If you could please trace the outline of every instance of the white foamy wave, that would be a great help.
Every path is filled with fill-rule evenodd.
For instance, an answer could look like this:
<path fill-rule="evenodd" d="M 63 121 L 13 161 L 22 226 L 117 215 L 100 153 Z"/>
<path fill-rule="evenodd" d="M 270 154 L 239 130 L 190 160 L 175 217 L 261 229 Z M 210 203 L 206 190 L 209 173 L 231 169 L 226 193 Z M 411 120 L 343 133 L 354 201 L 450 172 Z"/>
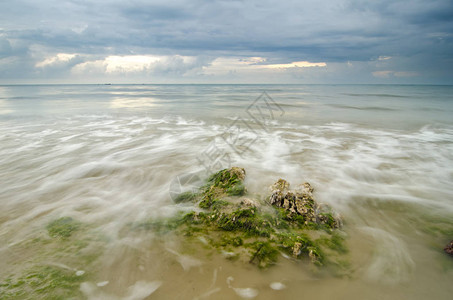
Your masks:
<path fill-rule="evenodd" d="M 374 238 L 376 246 L 374 250 L 374 255 L 370 264 L 366 269 L 365 273 L 368 279 L 394 285 L 409 281 L 410 277 L 415 269 L 415 264 L 411 257 L 409 249 L 403 241 L 390 233 L 383 230 L 368 227 L 361 229 Z"/>

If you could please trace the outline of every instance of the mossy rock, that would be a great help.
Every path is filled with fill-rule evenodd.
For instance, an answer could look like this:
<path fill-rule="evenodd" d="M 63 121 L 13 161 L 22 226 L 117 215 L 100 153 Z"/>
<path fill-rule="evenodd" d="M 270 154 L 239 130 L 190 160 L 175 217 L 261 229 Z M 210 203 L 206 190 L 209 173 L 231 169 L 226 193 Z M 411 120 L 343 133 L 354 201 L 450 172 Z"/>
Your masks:
<path fill-rule="evenodd" d="M 261 215 L 257 213 L 257 207 L 253 207 L 251 208 L 240 208 L 230 213 L 222 213 L 217 222 L 217 226 L 221 229 L 227 231 L 239 231 L 243 232 L 247 236 L 252 236 L 269 237 L 273 230 L 269 222 L 263 219 Z"/>
<path fill-rule="evenodd" d="M 251 263 L 255 263 L 258 267 L 262 268 L 266 268 L 270 266 L 275 264 L 278 260 L 279 252 L 275 246 L 275 245 L 269 242 L 257 241 L 251 245 L 252 250 L 252 256 L 250 260 Z"/>
<path fill-rule="evenodd" d="M 220 199 L 226 196 L 241 196 L 247 193 L 243 180 L 245 179 L 245 171 L 243 168 L 233 167 L 229 169 L 224 169 L 212 175 L 208 178 L 207 183 L 202 189 L 202 191 L 200 194 L 201 201 L 198 205 L 202 208 L 210 208 L 216 200 Z"/>
<path fill-rule="evenodd" d="M 210 176 L 208 180 L 208 183 L 213 186 L 222 188 L 227 189 L 232 187 L 238 184 L 242 184 L 246 174 L 244 168 L 233 167 L 228 169 L 224 169 Z"/>
<path fill-rule="evenodd" d="M 327 255 L 334 252 L 339 255 L 347 253 L 343 237 L 334 233 L 338 230 L 340 222 L 334 217 L 333 211 L 325 209 L 321 210 L 319 205 L 312 196 L 313 189 L 307 182 L 294 191 L 289 191 L 289 183 L 282 179 L 278 180 L 272 187 L 274 192 L 268 202 L 242 197 L 248 193 L 244 184 L 245 172 L 243 168 L 234 167 L 222 170 L 210 176 L 205 185 L 201 187 L 199 193 L 186 192 L 180 195 L 181 201 L 191 201 L 203 210 L 180 214 L 172 218 L 151 221 L 140 224 L 141 228 L 148 229 L 163 233 L 173 231 L 189 238 L 200 237 L 212 247 L 218 249 L 220 253 L 228 253 L 228 258 L 240 259 L 256 265 L 260 268 L 266 268 L 277 263 L 280 255 L 285 253 L 294 259 L 306 259 L 316 265 L 321 266 L 329 262 Z M 321 233 L 316 232 L 324 232 L 323 238 L 313 239 L 311 233 L 318 237 Z M 338 251 L 325 251 L 322 249 L 334 249 Z"/>

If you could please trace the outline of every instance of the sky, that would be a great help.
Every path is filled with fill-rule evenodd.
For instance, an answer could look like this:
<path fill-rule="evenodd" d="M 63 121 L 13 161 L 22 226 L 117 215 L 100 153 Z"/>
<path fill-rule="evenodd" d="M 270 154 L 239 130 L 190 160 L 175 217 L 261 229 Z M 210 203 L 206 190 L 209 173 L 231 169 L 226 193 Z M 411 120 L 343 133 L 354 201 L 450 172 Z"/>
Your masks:
<path fill-rule="evenodd" d="M 257 0 L 150 0 L 146 1 L 88 0 L 0 0 L 0 84 L 43 83 L 278 83 L 305 84 L 453 84 L 453 0 L 283 0 L 279 1 Z"/>

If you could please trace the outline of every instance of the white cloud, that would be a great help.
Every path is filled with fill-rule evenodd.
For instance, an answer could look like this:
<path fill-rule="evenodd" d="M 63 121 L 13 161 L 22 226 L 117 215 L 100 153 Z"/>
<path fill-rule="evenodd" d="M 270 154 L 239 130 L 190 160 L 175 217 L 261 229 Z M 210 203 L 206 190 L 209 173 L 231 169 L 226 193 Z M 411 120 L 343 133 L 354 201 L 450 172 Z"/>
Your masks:
<path fill-rule="evenodd" d="M 122 73 L 141 72 L 147 69 L 152 68 L 152 65 L 162 60 L 162 57 L 155 56 L 135 55 L 131 55 L 129 56 L 109 56 L 105 58 L 104 63 L 106 67 L 106 73 Z"/>
<path fill-rule="evenodd" d="M 302 61 L 294 62 L 286 64 L 266 64 L 267 59 L 262 57 L 239 58 L 235 57 L 219 57 L 212 62 L 210 66 L 203 68 L 205 72 L 216 74 L 220 73 L 235 72 L 257 72 L 255 71 L 265 72 L 271 69 L 281 69 L 283 72 L 285 69 L 300 68 L 321 67 L 325 67 L 328 65 L 324 62 L 314 63 L 306 61 Z"/>
<path fill-rule="evenodd" d="M 127 55 L 125 56 L 108 56 L 102 59 L 90 60 L 80 63 L 72 67 L 71 73 L 75 75 L 94 74 L 98 74 L 111 76 L 120 75 L 142 75 L 170 73 L 174 73 L 182 75 L 194 69 L 201 68 L 204 63 L 202 59 L 194 56 L 187 56 L 175 55 L 169 56 L 147 55 Z"/>
<path fill-rule="evenodd" d="M 54 65 L 68 62 L 72 59 L 76 57 L 76 54 L 59 53 L 54 56 L 50 57 L 49 57 L 42 61 L 35 64 L 37 65 L 34 65 L 38 68 L 43 68 L 45 67 Z"/>
<path fill-rule="evenodd" d="M 300 68 L 319 67 L 325 67 L 328 65 L 324 62 L 312 63 L 313 62 L 303 61 L 297 61 L 299 62 L 294 62 L 287 64 L 277 64 L 263 65 L 264 68 L 271 68 L 269 69 L 282 68 L 284 69 L 289 68 Z"/>
<path fill-rule="evenodd" d="M 106 71 L 106 67 L 105 60 L 91 60 L 93 61 L 88 61 L 81 63 L 78 64 L 72 67 L 71 72 L 75 75 L 85 75 L 95 73 L 100 74 L 104 74 Z"/>

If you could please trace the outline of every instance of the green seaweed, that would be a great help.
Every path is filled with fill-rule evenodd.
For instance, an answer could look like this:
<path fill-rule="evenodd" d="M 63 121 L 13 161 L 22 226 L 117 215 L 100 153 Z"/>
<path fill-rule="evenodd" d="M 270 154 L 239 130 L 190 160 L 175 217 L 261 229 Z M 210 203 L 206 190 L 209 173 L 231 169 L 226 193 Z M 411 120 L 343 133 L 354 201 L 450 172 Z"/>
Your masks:
<path fill-rule="evenodd" d="M 189 191 L 185 192 L 184 192 L 178 195 L 174 200 L 175 203 L 180 203 L 193 201 L 197 199 L 198 195 L 199 194 Z"/>
<path fill-rule="evenodd" d="M 251 245 L 253 252 L 252 256 L 249 263 L 255 263 L 261 268 L 266 268 L 276 263 L 278 258 L 279 252 L 270 242 L 257 241 Z"/>
<path fill-rule="evenodd" d="M 285 232 L 278 234 L 278 241 L 280 246 L 282 250 L 291 255 L 297 258 L 303 255 L 307 255 L 311 258 L 312 262 L 316 262 L 321 265 L 324 259 L 324 255 L 319 246 L 306 235 L 306 234 L 294 232 Z"/>
<path fill-rule="evenodd" d="M 323 229 L 323 227 L 315 222 L 310 221 L 306 219 L 303 215 L 295 214 L 297 213 L 292 213 L 284 209 L 285 208 L 274 207 L 276 214 L 274 223 L 276 224 L 277 228 L 284 229 L 299 229 L 316 230 Z"/>
<path fill-rule="evenodd" d="M 192 211 L 193 212 L 186 213 L 180 212 L 174 216 L 169 218 L 162 218 L 152 219 L 132 225 L 132 229 L 151 230 L 155 231 L 159 233 L 165 233 L 176 230 L 176 229 L 185 224 L 202 224 L 203 220 L 199 216 L 197 213 Z"/>
<path fill-rule="evenodd" d="M 208 178 L 207 183 L 202 189 L 202 194 L 201 192 L 202 199 L 198 206 L 201 208 L 207 209 L 212 206 L 214 202 L 225 195 L 236 196 L 244 195 L 246 193 L 246 189 L 243 183 L 243 177 L 245 173 L 243 169 L 234 167 L 229 169 L 224 169 L 212 175 Z"/>
<path fill-rule="evenodd" d="M 216 198 L 216 200 L 212 202 L 211 208 L 214 210 L 219 210 L 225 207 L 230 205 L 230 202 L 223 200 L 217 200 Z"/>
<path fill-rule="evenodd" d="M 235 236 L 231 237 L 226 235 L 222 235 L 221 240 L 222 241 L 218 244 L 221 246 L 225 247 L 229 246 L 238 247 L 242 246 L 244 244 L 243 239 L 239 236 Z"/>
<path fill-rule="evenodd" d="M 62 217 L 49 223 L 46 227 L 50 236 L 56 238 L 69 238 L 79 227 L 81 225 L 70 217 Z"/>
<path fill-rule="evenodd" d="M 316 240 L 320 245 L 324 245 L 330 249 L 342 254 L 348 253 L 348 249 L 345 245 L 345 239 L 337 232 L 333 232 L 330 238 L 326 236 L 320 238 Z"/>
<path fill-rule="evenodd" d="M 25 272 L 25 274 L 15 279 L 11 277 L 8 278 L 0 284 L 0 299 L 57 299 L 80 298 L 82 297 L 79 289 L 80 283 L 87 279 L 83 276 L 77 276 L 73 270 L 63 269 L 51 266 L 37 266 Z"/>
<path fill-rule="evenodd" d="M 230 188 L 238 184 L 242 184 L 241 174 L 240 171 L 242 169 L 233 167 L 233 168 L 228 169 L 224 169 L 212 175 L 208 178 L 208 181 L 209 185 L 226 189 Z"/>
<path fill-rule="evenodd" d="M 219 228 L 223 230 L 230 231 L 240 231 L 244 233 L 249 236 L 254 236 L 269 237 L 271 232 L 273 232 L 273 230 L 269 223 L 257 214 L 257 210 L 254 206 L 250 208 L 240 209 L 236 210 L 231 213 L 223 213 L 219 218 L 217 223 Z"/>
<path fill-rule="evenodd" d="M 319 222 L 321 223 L 321 227 L 329 229 L 333 229 L 337 227 L 337 222 L 335 218 L 333 217 L 332 213 L 326 212 L 324 213 L 319 213 L 318 216 Z"/>
<path fill-rule="evenodd" d="M 246 193 L 246 189 L 244 185 L 242 184 L 236 184 L 230 187 L 226 190 L 226 193 L 231 196 L 241 196 L 245 194 Z"/>

